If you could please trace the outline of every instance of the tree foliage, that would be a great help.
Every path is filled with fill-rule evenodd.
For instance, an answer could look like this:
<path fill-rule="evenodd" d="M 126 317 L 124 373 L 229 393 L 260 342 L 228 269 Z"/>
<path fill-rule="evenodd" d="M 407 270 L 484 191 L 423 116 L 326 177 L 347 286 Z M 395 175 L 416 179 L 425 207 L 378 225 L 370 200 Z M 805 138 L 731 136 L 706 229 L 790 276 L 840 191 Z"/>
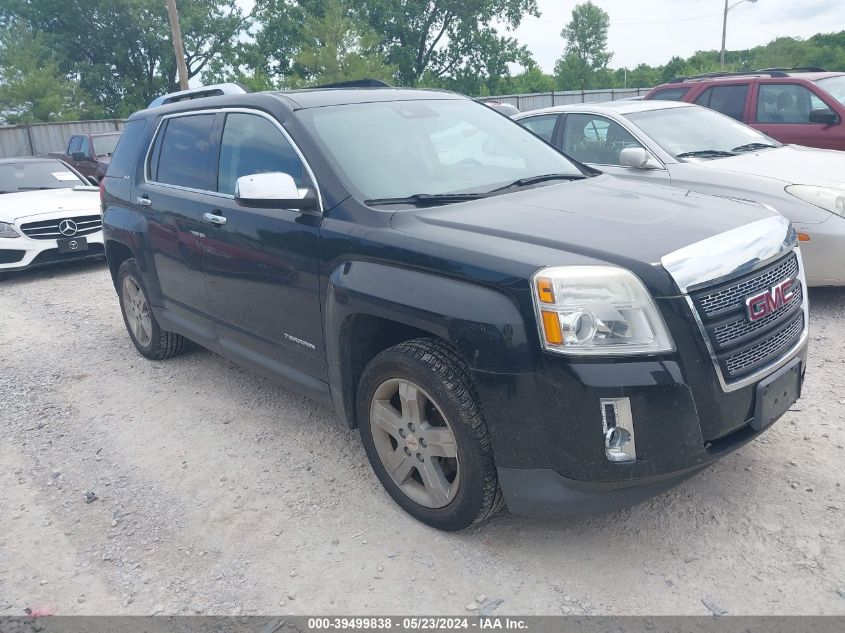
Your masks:
<path fill-rule="evenodd" d="M 582 90 L 594 87 L 597 78 L 603 74 L 613 56 L 607 49 L 608 44 L 607 39 L 610 21 L 608 13 L 590 1 L 578 5 L 573 9 L 571 20 L 561 31 L 561 36 L 567 41 L 563 55 L 556 64 L 555 73 L 561 86 L 572 86 Z"/>

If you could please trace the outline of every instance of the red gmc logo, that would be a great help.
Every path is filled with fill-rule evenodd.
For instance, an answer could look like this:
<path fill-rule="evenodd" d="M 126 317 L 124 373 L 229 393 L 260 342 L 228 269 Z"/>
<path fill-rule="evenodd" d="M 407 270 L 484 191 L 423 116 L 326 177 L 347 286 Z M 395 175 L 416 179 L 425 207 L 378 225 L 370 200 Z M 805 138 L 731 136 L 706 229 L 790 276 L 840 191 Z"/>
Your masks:
<path fill-rule="evenodd" d="M 793 284 L 793 280 L 787 279 L 770 288 L 750 297 L 746 298 L 746 304 L 748 317 L 750 321 L 754 322 L 766 317 L 792 301 L 794 297 L 794 293 L 792 289 Z"/>

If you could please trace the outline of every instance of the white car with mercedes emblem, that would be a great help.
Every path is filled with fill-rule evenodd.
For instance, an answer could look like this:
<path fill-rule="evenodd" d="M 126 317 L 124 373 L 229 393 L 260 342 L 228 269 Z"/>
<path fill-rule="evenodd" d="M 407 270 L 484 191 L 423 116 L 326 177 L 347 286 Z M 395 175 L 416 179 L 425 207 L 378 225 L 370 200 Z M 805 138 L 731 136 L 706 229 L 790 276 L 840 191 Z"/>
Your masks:
<path fill-rule="evenodd" d="M 98 189 L 72 168 L 60 160 L 43 158 L 14 158 L 0 160 L 0 274 L 47 264 L 104 256 L 99 194 Z"/>

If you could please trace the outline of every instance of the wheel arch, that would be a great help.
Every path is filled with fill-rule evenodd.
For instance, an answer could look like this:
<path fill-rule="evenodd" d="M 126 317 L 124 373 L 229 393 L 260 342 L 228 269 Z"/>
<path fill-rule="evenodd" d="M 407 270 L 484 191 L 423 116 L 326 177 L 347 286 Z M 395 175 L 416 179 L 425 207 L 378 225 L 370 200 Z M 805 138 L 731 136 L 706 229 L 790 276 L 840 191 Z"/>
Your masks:
<path fill-rule="evenodd" d="M 434 274 L 373 262 L 351 261 L 336 267 L 328 279 L 325 297 L 325 336 L 330 388 L 334 405 L 339 416 L 352 428 L 357 427 L 355 400 L 360 376 L 367 363 L 380 352 L 401 342 L 422 337 L 435 337 L 446 342 L 469 368 L 481 371 L 514 373 L 530 371 L 536 361 L 530 352 L 530 335 L 518 306 L 509 296 L 491 288 Z"/>

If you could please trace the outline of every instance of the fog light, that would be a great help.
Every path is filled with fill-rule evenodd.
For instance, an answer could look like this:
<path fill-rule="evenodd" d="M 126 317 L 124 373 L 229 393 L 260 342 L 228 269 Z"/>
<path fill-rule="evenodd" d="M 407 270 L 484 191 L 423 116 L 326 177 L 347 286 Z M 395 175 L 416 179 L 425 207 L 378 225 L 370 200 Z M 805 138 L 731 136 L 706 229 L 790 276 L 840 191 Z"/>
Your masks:
<path fill-rule="evenodd" d="M 609 461 L 618 462 L 636 461 L 636 454 L 634 430 L 629 398 L 600 399 L 602 414 L 603 432 L 606 456 Z"/>

